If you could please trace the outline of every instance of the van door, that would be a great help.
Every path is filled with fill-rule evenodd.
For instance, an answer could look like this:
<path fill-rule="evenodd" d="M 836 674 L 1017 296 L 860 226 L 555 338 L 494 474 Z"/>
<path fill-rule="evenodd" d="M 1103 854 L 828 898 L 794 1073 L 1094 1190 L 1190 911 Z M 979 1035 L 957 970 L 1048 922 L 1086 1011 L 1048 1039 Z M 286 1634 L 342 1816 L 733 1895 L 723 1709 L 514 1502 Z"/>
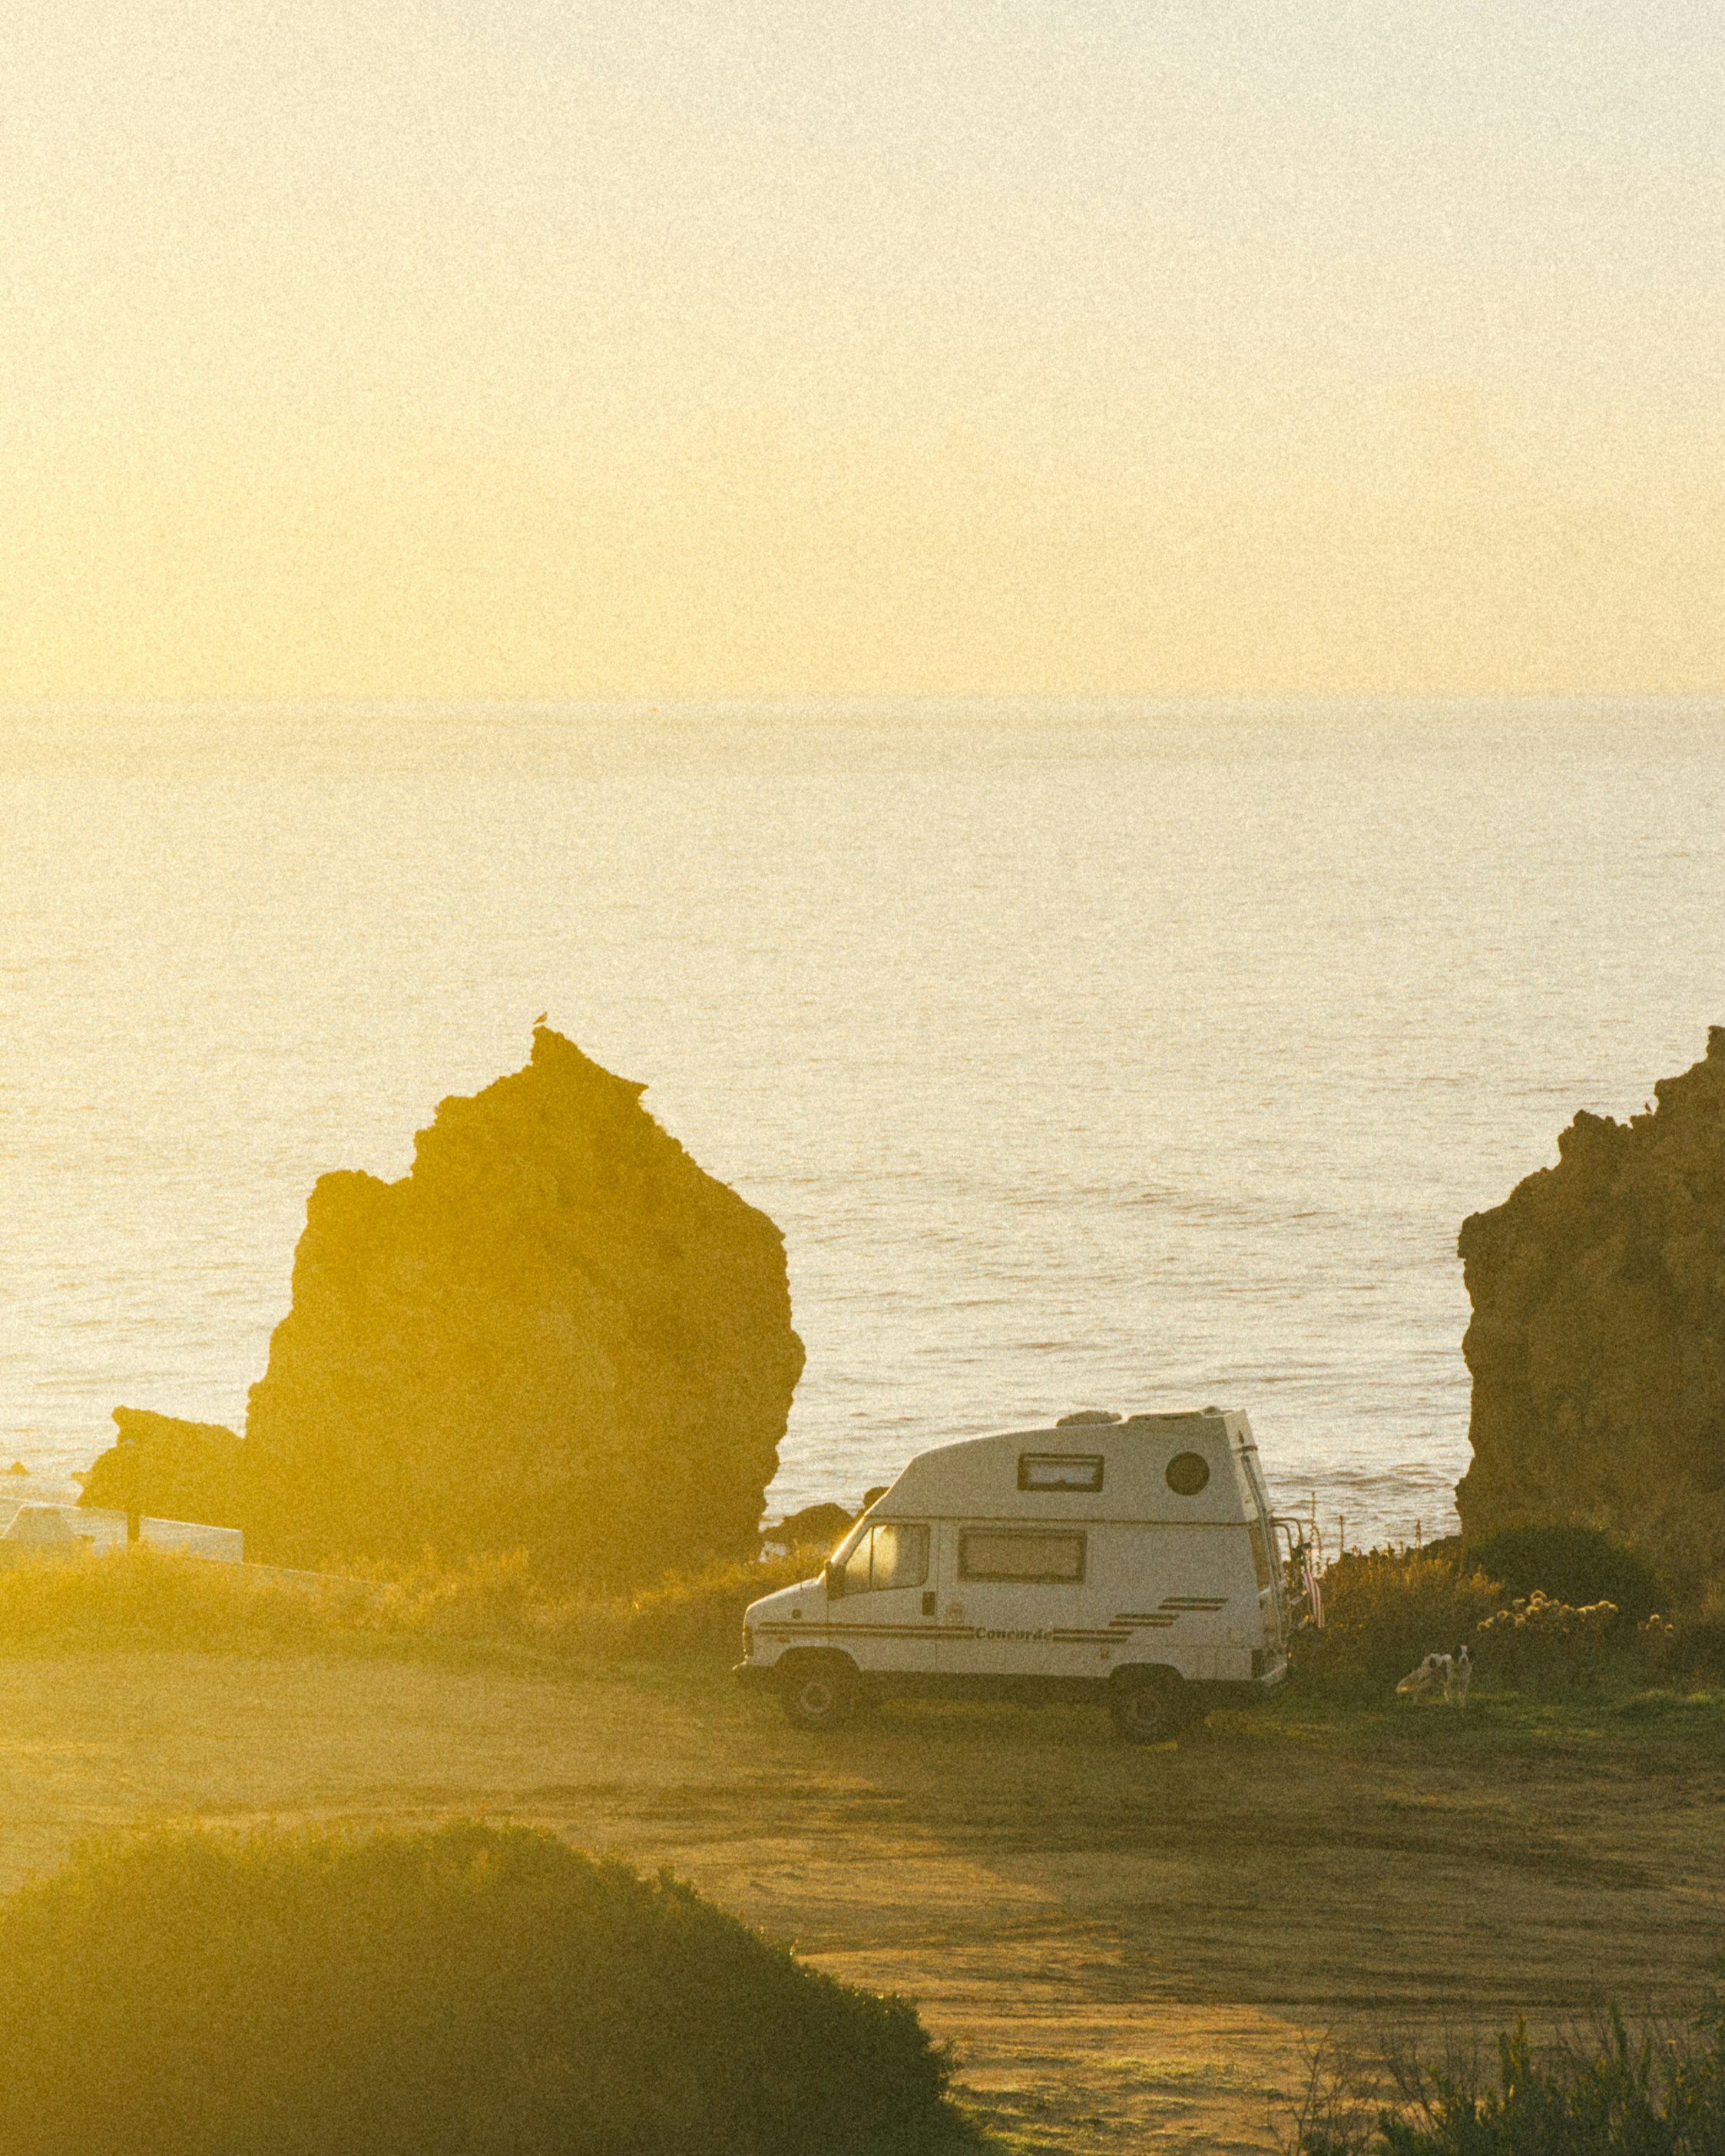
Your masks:
<path fill-rule="evenodd" d="M 864 1525 L 836 1552 L 828 1587 L 826 1631 L 834 1644 L 850 1654 L 862 1671 L 883 1673 L 932 1669 L 936 1666 L 936 1642 L 940 1629 L 937 1614 L 932 1532 L 926 1523 L 877 1521 Z"/>
<path fill-rule="evenodd" d="M 1237 1455 L 1243 1477 L 1259 1603 L 1260 1625 L 1265 1643 L 1279 1654 L 1283 1649 L 1289 1625 L 1286 1587 L 1276 1526 L 1255 1447 L 1242 1446 Z"/>
<path fill-rule="evenodd" d="M 942 1537 L 939 1588 L 942 1671 L 959 1676 L 1059 1676 L 1093 1674 L 1083 1643 L 1076 1636 L 1092 1529 L 1056 1523 L 1022 1525 L 1014 1522 L 960 1521 L 948 1527 Z"/>

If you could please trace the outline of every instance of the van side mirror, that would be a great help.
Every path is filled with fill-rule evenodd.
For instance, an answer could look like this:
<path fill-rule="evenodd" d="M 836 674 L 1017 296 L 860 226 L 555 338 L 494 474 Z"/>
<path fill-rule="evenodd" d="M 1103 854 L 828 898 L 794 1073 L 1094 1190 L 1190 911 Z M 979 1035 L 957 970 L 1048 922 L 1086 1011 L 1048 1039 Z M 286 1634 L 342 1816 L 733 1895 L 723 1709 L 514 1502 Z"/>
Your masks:
<path fill-rule="evenodd" d="M 843 1569 L 836 1562 L 829 1558 L 823 1567 L 824 1584 L 829 1599 L 839 1599 L 843 1593 Z"/>

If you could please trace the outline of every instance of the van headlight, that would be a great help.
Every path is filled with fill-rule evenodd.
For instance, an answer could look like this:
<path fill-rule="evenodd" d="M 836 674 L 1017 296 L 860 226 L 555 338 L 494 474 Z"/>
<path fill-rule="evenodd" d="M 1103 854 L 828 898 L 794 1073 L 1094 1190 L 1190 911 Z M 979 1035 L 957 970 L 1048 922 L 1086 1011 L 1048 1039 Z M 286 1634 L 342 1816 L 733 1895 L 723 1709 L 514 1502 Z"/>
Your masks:
<path fill-rule="evenodd" d="M 746 1623 L 742 1628 L 742 1660 L 747 1661 L 752 1659 L 753 1639 L 752 1630 Z"/>

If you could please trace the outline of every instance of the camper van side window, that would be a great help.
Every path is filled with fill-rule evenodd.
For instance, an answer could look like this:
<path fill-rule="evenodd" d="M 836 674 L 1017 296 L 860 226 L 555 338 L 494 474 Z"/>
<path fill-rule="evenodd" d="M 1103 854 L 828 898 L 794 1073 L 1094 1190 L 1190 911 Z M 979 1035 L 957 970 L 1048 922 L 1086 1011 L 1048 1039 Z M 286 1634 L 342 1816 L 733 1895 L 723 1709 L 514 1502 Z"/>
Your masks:
<path fill-rule="evenodd" d="M 1102 1456 L 1043 1454 L 1019 1455 L 1018 1467 L 1018 1488 L 1022 1491 L 1100 1491 L 1103 1486 L 1104 1460 Z"/>
<path fill-rule="evenodd" d="M 964 1580 L 1066 1584 L 1081 1583 L 1085 1578 L 1086 1537 L 1081 1532 L 980 1527 L 963 1530 L 959 1537 L 959 1577 Z"/>
<path fill-rule="evenodd" d="M 842 1593 L 846 1596 L 890 1589 L 921 1587 L 927 1582 L 930 1530 L 925 1526 L 881 1522 L 872 1527 L 862 1536 L 844 1561 Z"/>

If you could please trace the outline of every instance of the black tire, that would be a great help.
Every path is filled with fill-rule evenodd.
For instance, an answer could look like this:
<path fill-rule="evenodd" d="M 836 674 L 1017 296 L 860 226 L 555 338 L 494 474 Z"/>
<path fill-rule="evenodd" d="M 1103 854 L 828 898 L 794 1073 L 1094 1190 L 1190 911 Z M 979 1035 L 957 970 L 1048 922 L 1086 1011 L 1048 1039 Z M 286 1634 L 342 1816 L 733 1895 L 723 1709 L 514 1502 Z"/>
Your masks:
<path fill-rule="evenodd" d="M 859 1691 L 855 1671 L 848 1663 L 837 1659 L 799 1657 L 781 1678 L 780 1699 L 786 1717 L 796 1727 L 810 1732 L 835 1729 L 852 1719 L 857 1709 Z"/>
<path fill-rule="evenodd" d="M 1143 1745 L 1170 1742 L 1192 1724 L 1193 1708 L 1180 1678 L 1172 1671 L 1147 1669 L 1140 1672 L 1124 1673 L 1111 1687 L 1109 1709 L 1117 1732 L 1127 1741 Z"/>

